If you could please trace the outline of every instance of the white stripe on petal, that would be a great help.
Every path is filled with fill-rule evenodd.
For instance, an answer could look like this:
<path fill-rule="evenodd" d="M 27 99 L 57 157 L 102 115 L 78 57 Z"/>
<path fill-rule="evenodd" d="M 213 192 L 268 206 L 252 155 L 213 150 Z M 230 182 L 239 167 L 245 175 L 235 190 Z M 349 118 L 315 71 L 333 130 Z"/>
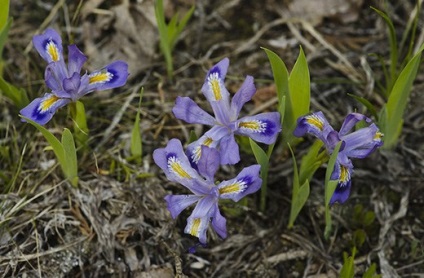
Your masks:
<path fill-rule="evenodd" d="M 222 99 L 221 82 L 218 72 L 213 72 L 215 73 L 211 73 L 207 78 L 207 80 L 209 87 L 209 88 L 213 94 L 213 96 L 215 101 L 218 101 Z"/>
<path fill-rule="evenodd" d="M 45 49 L 46 53 L 47 52 L 50 57 L 52 61 L 56 62 L 60 60 L 60 55 L 59 50 L 56 44 L 51 40 L 46 44 Z"/>
<path fill-rule="evenodd" d="M 238 180 L 235 182 L 231 184 L 226 185 L 220 188 L 219 187 L 219 191 L 220 195 L 224 195 L 228 194 L 232 195 L 233 194 L 237 194 L 241 193 L 245 191 L 248 185 L 247 185 L 246 181 L 242 179 L 243 180 Z"/>
<path fill-rule="evenodd" d="M 167 163 L 168 165 L 168 170 L 173 173 L 177 176 L 181 178 L 191 179 L 192 178 L 182 166 L 182 165 L 179 159 L 174 155 L 175 156 L 169 156 L 168 159 Z"/>
<path fill-rule="evenodd" d="M 99 71 L 101 72 L 96 72 L 89 75 L 89 84 L 102 84 L 108 82 L 113 78 L 113 74 L 107 71 Z"/>
<path fill-rule="evenodd" d="M 323 119 L 318 116 L 315 114 L 310 114 L 312 115 L 305 116 L 306 122 L 311 125 L 315 127 L 321 131 L 322 131 L 324 127 L 324 123 Z"/>
<path fill-rule="evenodd" d="M 239 124 L 239 128 L 242 129 L 257 133 L 261 133 L 265 132 L 267 127 L 267 123 L 259 120 L 251 120 L 253 121 L 248 121 L 240 122 Z"/>

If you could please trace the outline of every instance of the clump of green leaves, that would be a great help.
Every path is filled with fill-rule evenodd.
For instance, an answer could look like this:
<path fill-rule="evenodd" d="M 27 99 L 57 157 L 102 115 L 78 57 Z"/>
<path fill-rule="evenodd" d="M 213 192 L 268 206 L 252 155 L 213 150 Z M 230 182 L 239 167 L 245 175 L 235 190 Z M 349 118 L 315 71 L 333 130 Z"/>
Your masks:
<path fill-rule="evenodd" d="M 172 52 L 175 46 L 179 36 L 184 29 L 187 23 L 191 17 L 196 6 L 192 6 L 190 10 L 179 20 L 179 14 L 177 13 L 172 17 L 168 24 L 166 22 L 165 15 L 164 11 L 163 0 L 156 0 L 155 7 L 155 14 L 159 32 L 160 40 L 160 49 L 165 58 L 167 70 L 168 77 L 172 79 L 173 73 L 173 65 Z"/>
<path fill-rule="evenodd" d="M 270 62 L 277 91 L 278 106 L 277 109 L 281 116 L 283 145 L 287 144 L 292 154 L 294 164 L 293 191 L 290 217 L 288 226 L 292 227 L 297 216 L 304 205 L 309 195 L 309 180 L 313 173 L 322 164 L 312 163 L 306 167 L 307 162 L 302 161 L 301 171 L 299 173 L 295 158 L 290 146 L 298 143 L 298 139 L 293 136 L 293 132 L 296 126 L 299 117 L 308 113 L 310 108 L 310 81 L 309 70 L 306 58 L 302 48 L 300 48 L 299 55 L 291 72 L 289 73 L 286 66 L 280 57 L 271 50 L 263 48 L 267 55 Z M 263 183 L 261 190 L 266 192 L 266 182 Z M 263 172 L 264 165 L 258 160 Z M 269 150 L 267 155 L 270 156 Z M 314 150 L 319 151 L 319 148 Z M 268 164 L 265 168 L 268 169 Z M 262 177 L 264 181 L 267 180 Z"/>
<path fill-rule="evenodd" d="M 16 87 L 4 80 L 3 75 L 4 62 L 2 58 L 3 56 L 3 50 L 6 43 L 8 37 L 8 33 L 12 23 L 12 18 L 9 17 L 9 0 L 5 0 L 0 2 L 0 92 L 16 105 L 18 108 L 22 108 L 26 106 L 29 102 L 26 92 L 22 89 Z"/>
<path fill-rule="evenodd" d="M 306 58 L 302 48 L 300 48 L 299 54 L 291 72 L 289 73 L 286 66 L 279 56 L 270 50 L 263 48 L 265 51 L 271 64 L 279 102 L 278 111 L 282 114 L 283 122 L 282 121 L 283 139 L 284 143 L 288 143 L 293 146 L 299 139 L 294 137 L 293 132 L 296 126 L 299 117 L 309 113 L 310 107 L 310 79 L 309 70 Z"/>
<path fill-rule="evenodd" d="M 365 210 L 362 205 L 358 204 L 354 208 L 352 215 L 352 222 L 357 228 L 353 233 L 353 238 L 351 244 L 351 255 L 349 256 L 347 252 L 343 252 L 343 259 L 344 263 L 340 272 L 340 277 L 345 278 L 351 278 L 355 277 L 354 261 L 356 254 L 366 241 L 367 235 L 365 231 L 366 228 L 373 224 L 375 217 L 374 212 Z M 376 264 L 372 263 L 365 273 L 363 274 L 362 278 L 378 278 L 382 276 L 376 273 Z"/>
<path fill-rule="evenodd" d="M 389 16 L 384 12 L 372 7 L 373 10 L 384 20 L 388 27 L 390 51 L 390 60 L 389 69 L 385 64 L 383 57 L 378 57 L 381 63 L 385 78 L 385 87 L 381 82 L 377 82 L 379 91 L 386 100 L 386 102 L 378 113 L 376 108 L 367 100 L 363 98 L 354 96 L 354 98 L 363 104 L 377 119 L 381 130 L 384 135 L 384 143 L 383 148 L 387 149 L 391 149 L 395 147 L 402 130 L 404 113 L 412 87 L 414 81 L 416 77 L 421 61 L 421 54 L 424 49 L 424 45 L 418 46 L 414 45 L 415 35 L 417 30 L 420 5 L 418 0 L 415 11 L 415 15 L 411 17 L 404 32 L 399 44 L 396 36 L 395 27 Z M 407 47 L 406 53 L 400 62 L 399 58 L 406 47 Z M 407 38 L 409 38 L 410 43 L 406 46 Z M 414 48 L 418 50 L 414 54 L 413 50 Z"/>

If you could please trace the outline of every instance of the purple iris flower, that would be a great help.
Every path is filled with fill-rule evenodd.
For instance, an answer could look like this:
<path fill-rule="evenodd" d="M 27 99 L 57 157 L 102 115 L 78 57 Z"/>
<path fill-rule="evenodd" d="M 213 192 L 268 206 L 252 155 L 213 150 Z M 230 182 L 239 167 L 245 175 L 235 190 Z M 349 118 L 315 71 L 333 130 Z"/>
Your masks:
<path fill-rule="evenodd" d="M 293 134 L 298 137 L 304 136 L 307 133 L 314 135 L 323 142 L 328 152 L 331 154 L 338 142 L 343 141 L 338 154 L 335 166 L 331 176 L 331 180 L 338 180 L 338 184 L 330 202 L 332 204 L 336 202 L 343 203 L 348 199 L 350 193 L 351 183 L 351 177 L 353 173 L 353 166 L 351 158 L 357 158 L 362 159 L 368 156 L 375 150 L 383 144 L 382 139 L 383 135 L 375 124 L 367 117 L 359 113 L 350 113 L 345 119 L 339 132 L 335 131 L 328 122 L 321 111 L 306 116 L 300 117 L 297 121 L 297 126 Z M 350 132 L 355 125 L 361 121 L 365 121 L 369 126 Z"/>
<path fill-rule="evenodd" d="M 89 73 L 80 74 L 83 65 L 88 58 L 74 45 L 68 45 L 68 65 L 66 65 L 63 56 L 62 40 L 58 33 L 53 29 L 49 28 L 43 34 L 34 36 L 33 41 L 34 46 L 42 58 L 48 62 L 45 72 L 45 81 L 47 85 L 51 90 L 51 93 L 45 93 L 43 97 L 34 99 L 31 103 L 20 111 L 22 115 L 42 125 L 46 124 L 53 116 L 57 110 L 71 102 L 75 102 L 83 96 L 95 90 L 101 90 L 110 89 L 122 86 L 126 83 L 128 76 L 128 64 L 122 61 L 116 61 L 99 70 Z"/>
<path fill-rule="evenodd" d="M 253 83 L 253 77 L 247 76 L 241 87 L 230 102 L 230 95 L 224 84 L 224 80 L 226 75 L 229 64 L 229 59 L 225 58 L 210 69 L 201 90 L 210 104 L 214 113 L 215 117 L 213 117 L 202 109 L 191 99 L 187 97 L 177 97 L 173 112 L 176 117 L 189 123 L 205 124 L 213 127 L 196 141 L 190 144 L 187 149 L 187 154 L 194 167 L 198 163 L 201 156 L 201 146 L 204 145 L 213 148 L 219 148 L 221 155 L 221 164 L 235 164 L 240 160 L 239 149 L 234 137 L 235 134 L 247 136 L 256 141 L 267 144 L 271 144 L 275 142 L 279 132 L 281 131 L 280 122 L 280 114 L 277 112 L 262 113 L 254 116 L 248 116 L 238 119 L 240 111 L 243 105 L 250 100 L 255 93 L 256 89 Z"/>
<path fill-rule="evenodd" d="M 227 238 L 226 220 L 221 214 L 217 204 L 220 199 L 230 199 L 236 202 L 247 195 L 255 192 L 261 187 L 262 179 L 259 177 L 260 165 L 254 165 L 244 168 L 234 179 L 223 181 L 218 184 L 214 183 L 214 176 L 220 164 L 219 152 L 215 149 L 204 146 L 201 147 L 202 155 L 197 164 L 198 170 L 193 169 L 183 150 L 181 142 L 177 139 L 173 139 L 168 142 L 166 147 L 155 150 L 153 154 L 154 161 L 164 172 L 167 178 L 171 181 L 178 182 L 190 190 L 194 194 L 186 195 L 167 195 L 165 198 L 168 209 L 174 219 L 186 208 L 196 203 L 194 210 L 187 220 L 187 224 L 184 231 L 187 233 L 199 238 L 200 243 L 206 244 L 206 232 L 210 221 L 213 228 L 221 238 Z"/>

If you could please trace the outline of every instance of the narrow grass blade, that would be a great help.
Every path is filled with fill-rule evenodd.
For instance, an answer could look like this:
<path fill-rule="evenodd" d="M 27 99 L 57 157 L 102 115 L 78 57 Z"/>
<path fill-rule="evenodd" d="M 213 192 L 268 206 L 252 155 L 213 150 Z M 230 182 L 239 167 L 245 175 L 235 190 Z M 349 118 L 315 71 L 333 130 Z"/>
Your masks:
<path fill-rule="evenodd" d="M 192 6 L 189 11 L 185 14 L 180 21 L 178 13 L 174 15 L 171 19 L 168 24 L 166 22 L 163 4 L 163 0 L 156 0 L 155 5 L 155 14 L 159 32 L 160 40 L 160 47 L 163 55 L 164 55 L 166 63 L 168 77 L 172 79 L 173 71 L 172 51 L 175 46 L 179 36 L 185 27 L 194 12 L 195 6 Z"/>
<path fill-rule="evenodd" d="M 0 76 L 3 76 L 3 69 L 4 63 L 2 58 L 3 56 L 3 50 L 7 40 L 10 27 L 12 23 L 12 18 L 9 18 L 9 0 L 3 0 L 1 1 L 0 2 Z"/>
<path fill-rule="evenodd" d="M 9 0 L 2 0 L 0 3 L 0 30 L 4 28 L 6 26 L 9 16 Z"/>
<path fill-rule="evenodd" d="M 13 18 L 9 18 L 1 28 L 0 26 L 0 58 L 2 58 L 2 54 L 3 52 L 4 46 L 6 43 L 8 36 L 9 31 L 13 20 L 11 19 Z"/>
<path fill-rule="evenodd" d="M 299 180 L 299 176 L 298 169 L 295 156 L 292 149 L 288 143 L 288 145 L 292 156 L 293 162 L 293 179 L 292 196 L 292 200 L 288 228 L 292 228 L 297 217 L 301 210 L 304 206 L 309 196 L 310 190 L 309 181 L 307 180 L 300 186 Z"/>
<path fill-rule="evenodd" d="M 413 49 L 414 47 L 418 24 L 421 8 L 421 6 L 422 0 L 418 0 L 417 2 L 416 0 L 416 6 L 412 12 L 404 31 L 402 35 L 402 38 L 399 44 L 399 53 L 402 53 L 402 51 L 404 47 L 406 42 L 408 42 L 408 50 L 406 55 L 402 62 L 401 67 L 402 69 L 410 59 L 413 53 Z"/>
<path fill-rule="evenodd" d="M 373 105 L 366 99 L 362 97 L 351 94 L 348 93 L 347 95 L 353 98 L 359 102 L 366 107 L 369 112 L 374 116 L 377 121 L 378 121 L 378 115 L 377 111 Z"/>
<path fill-rule="evenodd" d="M 144 93 L 144 89 L 143 87 L 140 91 L 140 97 L 138 109 L 136 116 L 136 117 L 132 131 L 130 151 L 132 156 L 136 161 L 139 165 L 141 163 L 142 155 L 142 143 L 140 127 L 140 112 L 143 94 Z"/>
<path fill-rule="evenodd" d="M 71 183 L 74 187 L 78 187 L 78 170 L 77 157 L 74 139 L 72 134 L 69 129 L 65 128 L 63 132 L 61 141 L 63 149 L 63 152 L 65 156 L 64 164 L 61 164 L 66 177 Z"/>
<path fill-rule="evenodd" d="M 163 4 L 163 0 L 156 0 L 155 3 L 155 10 L 156 22 L 157 22 L 160 39 L 160 48 L 164 56 L 167 67 L 167 69 L 168 77 L 171 78 L 173 74 L 173 66 L 171 52 L 170 43 L 170 39 L 168 35 L 168 29 L 166 24 Z"/>
<path fill-rule="evenodd" d="M 260 209 L 263 213 L 264 212 L 266 207 L 267 185 L 267 181 L 269 164 L 269 158 L 265 152 L 256 142 L 249 138 L 250 145 L 251 147 L 256 160 L 261 167 L 261 174 L 262 182 L 260 200 Z"/>
<path fill-rule="evenodd" d="M 392 21 L 387 14 L 381 11 L 374 7 L 371 7 L 386 23 L 388 27 L 389 34 L 390 52 L 390 78 L 387 82 L 387 93 L 391 91 L 394 82 L 396 78 L 396 70 L 398 59 L 398 50 L 396 34 L 394 26 Z"/>
<path fill-rule="evenodd" d="M 337 158 L 341 145 L 342 142 L 339 142 L 334 149 L 333 152 L 330 157 L 327 168 L 325 178 L 325 219 L 326 224 L 324 234 L 325 238 L 328 238 L 330 234 L 332 225 L 330 209 L 330 201 L 338 183 L 338 181 L 336 180 L 330 180 Z"/>
<path fill-rule="evenodd" d="M 195 6 L 192 6 L 182 18 L 179 22 L 178 19 L 178 14 L 177 14 L 170 20 L 172 21 L 175 17 L 175 25 L 172 29 L 170 28 L 172 31 L 168 33 L 172 34 L 169 36 L 170 40 L 170 45 L 171 51 L 173 50 L 175 46 L 179 36 L 184 29 L 191 17 L 195 9 Z"/>
<path fill-rule="evenodd" d="M 421 59 L 421 55 L 423 48 L 421 48 L 419 52 L 409 61 L 398 77 L 395 83 L 385 106 L 382 111 L 382 115 L 380 115 L 381 128 L 384 135 L 384 143 L 383 148 L 388 149 L 393 148 L 396 144 L 402 128 L 403 122 L 403 116 L 413 84 L 417 74 Z M 381 120 L 381 116 L 386 117 Z"/>

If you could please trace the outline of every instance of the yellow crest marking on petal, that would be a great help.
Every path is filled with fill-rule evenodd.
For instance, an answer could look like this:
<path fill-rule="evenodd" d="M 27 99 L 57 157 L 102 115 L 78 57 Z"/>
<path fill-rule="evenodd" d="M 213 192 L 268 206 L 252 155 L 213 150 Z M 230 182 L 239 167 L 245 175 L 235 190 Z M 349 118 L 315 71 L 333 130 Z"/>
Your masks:
<path fill-rule="evenodd" d="M 209 137 L 207 137 L 202 144 L 201 144 L 197 147 L 195 149 L 191 157 L 194 162 L 197 164 L 201 156 L 201 146 L 204 145 L 209 147 L 213 142 L 213 139 Z"/>
<path fill-rule="evenodd" d="M 342 165 L 340 167 L 340 176 L 339 180 L 344 184 L 346 184 L 350 179 L 350 174 L 347 167 L 346 167 Z"/>
<path fill-rule="evenodd" d="M 176 158 L 177 157 L 170 157 L 168 160 L 168 166 L 171 171 L 175 173 L 180 177 L 182 178 L 186 178 L 190 179 L 191 177 L 183 168 L 180 163 Z"/>
<path fill-rule="evenodd" d="M 203 145 L 208 146 L 208 147 L 212 144 L 213 140 L 212 138 L 207 137 L 203 144 Z"/>
<path fill-rule="evenodd" d="M 218 73 L 211 73 L 213 74 L 209 75 L 208 80 L 209 85 L 213 93 L 215 100 L 218 101 L 222 99 L 222 97 L 220 85 Z"/>
<path fill-rule="evenodd" d="M 232 194 L 239 193 L 244 191 L 246 187 L 246 183 L 243 181 L 237 181 L 234 183 L 223 187 L 218 190 L 220 194 L 220 195 L 227 194 Z"/>
<path fill-rule="evenodd" d="M 199 230 L 201 222 L 201 219 L 199 218 L 195 218 L 192 223 L 192 225 L 189 232 L 192 236 L 194 236 L 198 237 L 199 235 Z"/>
<path fill-rule="evenodd" d="M 48 98 L 42 101 L 40 104 L 39 110 L 42 112 L 49 110 L 49 109 L 54 103 L 60 99 L 60 98 L 54 95 L 53 95 Z"/>
<path fill-rule="evenodd" d="M 99 72 L 89 75 L 89 84 L 102 83 L 110 81 L 113 76 L 114 75 L 109 72 L 105 71 L 106 72 Z"/>
<path fill-rule="evenodd" d="M 316 127 L 320 130 L 322 131 L 324 126 L 324 122 L 318 117 L 315 115 L 312 115 L 305 117 L 307 122 L 311 125 L 315 126 Z"/>
<path fill-rule="evenodd" d="M 51 57 L 52 61 L 56 61 L 55 62 L 59 61 L 60 57 L 58 49 L 56 44 L 52 41 L 50 41 L 46 46 L 46 50 L 50 57 Z"/>
<path fill-rule="evenodd" d="M 256 132 L 261 132 L 265 131 L 266 127 L 266 123 L 264 122 L 259 121 L 257 120 L 253 120 L 255 121 L 240 122 L 239 124 L 239 128 L 249 129 L 250 130 Z"/>
<path fill-rule="evenodd" d="M 379 141 L 383 138 L 381 137 L 384 137 L 384 134 L 380 132 L 376 132 L 376 134 L 375 134 L 373 139 L 377 141 Z"/>

